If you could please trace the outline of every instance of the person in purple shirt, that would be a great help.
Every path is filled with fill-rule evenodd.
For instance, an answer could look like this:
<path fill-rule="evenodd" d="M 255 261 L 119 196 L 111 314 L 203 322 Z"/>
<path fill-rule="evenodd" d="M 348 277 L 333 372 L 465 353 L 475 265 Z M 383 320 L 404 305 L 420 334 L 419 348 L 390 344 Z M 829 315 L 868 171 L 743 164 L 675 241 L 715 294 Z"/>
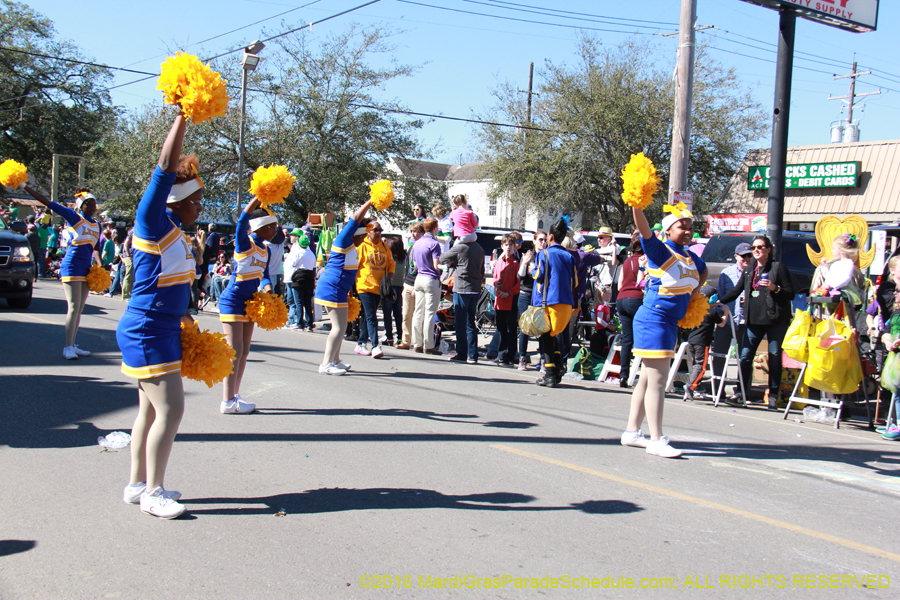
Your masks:
<path fill-rule="evenodd" d="M 438 355 L 442 353 L 434 347 L 434 328 L 433 324 L 440 300 L 441 292 L 440 276 L 438 265 L 442 250 L 440 243 L 435 238 L 439 228 L 437 219 L 432 217 L 425 220 L 423 224 L 426 232 L 424 236 L 415 242 L 411 250 L 414 263 L 418 270 L 414 285 L 415 297 L 415 306 L 413 318 L 412 344 L 415 352 Z"/>

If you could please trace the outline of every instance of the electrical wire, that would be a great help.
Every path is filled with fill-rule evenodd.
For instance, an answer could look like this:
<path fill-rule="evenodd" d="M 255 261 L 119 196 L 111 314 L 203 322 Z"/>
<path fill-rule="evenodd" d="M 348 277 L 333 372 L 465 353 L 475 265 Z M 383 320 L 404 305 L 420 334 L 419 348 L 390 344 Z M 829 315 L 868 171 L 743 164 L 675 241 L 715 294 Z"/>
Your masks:
<path fill-rule="evenodd" d="M 478 0 L 459 0 L 466 3 L 484 6 L 488 6 L 505 10 L 535 14 L 579 21 L 583 21 L 620 26 L 629 26 L 629 23 L 621 23 L 603 19 L 617 19 L 614 17 L 609 17 L 601 15 L 583 16 L 569 16 L 566 14 L 560 14 L 556 15 L 549 12 L 544 12 L 546 9 L 538 7 L 515 8 L 512 6 L 523 6 L 525 5 L 499 6 Z M 657 30 L 668 31 L 671 27 L 659 27 L 647 25 L 635 25 L 633 26 Z M 637 23 L 641 22 L 634 20 Z"/>
<path fill-rule="evenodd" d="M 677 27 L 680 24 L 676 22 L 666 22 L 624 18 L 576 12 L 550 8 L 539 7 L 498 0 L 488 0 L 493 5 L 505 5 L 543 10 L 564 14 L 591 17 L 606 18 L 623 21 L 639 23 L 646 23 L 673 26 Z"/>

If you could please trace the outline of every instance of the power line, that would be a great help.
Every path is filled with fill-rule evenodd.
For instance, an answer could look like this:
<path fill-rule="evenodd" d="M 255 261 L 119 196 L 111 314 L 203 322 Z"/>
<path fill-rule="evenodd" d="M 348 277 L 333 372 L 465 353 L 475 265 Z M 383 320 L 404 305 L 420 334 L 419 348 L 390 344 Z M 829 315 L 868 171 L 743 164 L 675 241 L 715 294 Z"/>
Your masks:
<path fill-rule="evenodd" d="M 620 26 L 628 26 L 628 23 L 621 23 L 603 19 L 616 19 L 616 17 L 609 17 L 601 15 L 588 15 L 581 13 L 568 13 L 568 11 L 554 11 L 567 14 L 554 14 L 550 12 L 545 12 L 547 9 L 516 4 L 509 6 L 502 6 L 477 0 L 461 0 L 462 2 L 484 6 L 488 6 L 505 10 L 534 14 L 580 21 L 585 21 Z M 656 27 L 647 25 L 636 25 L 634 26 L 658 30 L 668 30 L 669 28 Z M 581 14 L 584 16 L 568 16 L 568 14 Z M 636 23 L 641 23 L 642 21 L 634 20 L 630 20 Z M 677 24 L 665 24 L 668 25 L 673 25 L 677 26 Z M 525 7 L 523 8 L 513 8 L 515 7 Z M 504 4 L 512 4 L 510 3 L 501 3 Z"/>
<path fill-rule="evenodd" d="M 647 23 L 679 27 L 679 22 L 665 22 L 622 18 L 603 15 L 596 15 L 588 13 L 584 13 L 568 11 L 558 9 L 538 7 L 499 0 L 489 0 L 492 4 L 499 5 L 506 5 L 544 10 L 564 14 L 591 17 L 605 18 L 623 21 L 641 23 Z"/>
<path fill-rule="evenodd" d="M 654 35 L 656 34 L 633 31 L 626 31 L 582 26 L 548 22 L 498 15 L 494 15 L 472 11 L 432 5 L 408 0 L 396 0 L 401 3 L 413 5 L 445 11 L 491 18 L 512 21 L 573 29 L 627 34 L 648 35 Z"/>

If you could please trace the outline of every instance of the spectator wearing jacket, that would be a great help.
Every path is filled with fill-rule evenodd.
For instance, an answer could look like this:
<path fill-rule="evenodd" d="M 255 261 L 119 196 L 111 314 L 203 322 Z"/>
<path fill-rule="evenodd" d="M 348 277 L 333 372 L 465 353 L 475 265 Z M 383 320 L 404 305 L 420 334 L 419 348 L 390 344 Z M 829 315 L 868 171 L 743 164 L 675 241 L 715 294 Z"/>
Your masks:
<path fill-rule="evenodd" d="M 374 358 L 384 357 L 379 343 L 377 309 L 381 303 L 380 288 L 382 281 L 385 277 L 392 279 L 395 268 L 395 263 L 391 254 L 381 237 L 383 229 L 379 222 L 374 221 L 367 225 L 367 237 L 358 248 L 359 262 L 356 285 L 364 315 L 355 352 L 362 355 L 370 355 Z M 371 339 L 372 347 L 370 352 L 366 344 Z"/>
<path fill-rule="evenodd" d="M 482 247 L 476 241 L 464 242 L 458 239 L 456 244 L 440 257 L 440 263 L 449 265 L 453 271 L 453 287 L 455 326 L 457 339 L 456 354 L 451 360 L 473 364 L 477 363 L 478 340 L 475 323 L 476 311 L 484 280 L 484 265 L 485 253 Z"/>
<path fill-rule="evenodd" d="M 515 366 L 517 321 L 517 296 L 520 290 L 520 283 L 517 277 L 519 266 L 515 251 L 517 244 L 516 236 L 512 234 L 505 234 L 501 242 L 502 254 L 494 263 L 493 277 L 494 287 L 494 306 L 496 318 L 496 324 L 500 337 L 500 342 L 497 360 L 500 366 Z"/>

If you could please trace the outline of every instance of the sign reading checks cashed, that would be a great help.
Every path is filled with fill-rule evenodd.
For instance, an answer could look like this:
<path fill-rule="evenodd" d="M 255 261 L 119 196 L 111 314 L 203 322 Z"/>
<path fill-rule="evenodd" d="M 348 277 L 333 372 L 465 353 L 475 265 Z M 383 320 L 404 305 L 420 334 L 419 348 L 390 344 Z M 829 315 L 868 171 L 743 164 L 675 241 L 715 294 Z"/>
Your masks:
<path fill-rule="evenodd" d="M 786 165 L 785 189 L 794 189 L 854 187 L 859 186 L 859 176 L 861 169 L 861 163 L 857 161 L 851 162 Z M 771 168 L 767 166 L 750 166 L 748 176 L 748 190 L 757 190 L 768 189 Z"/>
<path fill-rule="evenodd" d="M 878 5 L 878 0 L 742 0 L 746 2 L 774 9 L 783 8 L 793 8 L 804 18 L 855 32 L 867 32 L 874 31 L 877 25 Z"/>

